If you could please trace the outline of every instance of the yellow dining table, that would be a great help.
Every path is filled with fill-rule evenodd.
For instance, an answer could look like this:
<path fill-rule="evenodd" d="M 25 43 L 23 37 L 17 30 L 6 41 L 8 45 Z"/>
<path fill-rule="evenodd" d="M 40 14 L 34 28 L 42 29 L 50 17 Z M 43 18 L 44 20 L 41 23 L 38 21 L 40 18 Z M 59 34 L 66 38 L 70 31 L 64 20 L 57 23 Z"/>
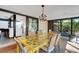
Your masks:
<path fill-rule="evenodd" d="M 47 36 L 40 37 L 36 36 L 38 37 L 31 37 L 33 38 L 29 37 L 28 38 L 20 37 L 19 39 L 22 44 L 23 45 L 28 49 L 28 53 L 38 53 L 40 48 L 42 48 L 47 45 L 48 45 L 48 42 L 49 40 Z M 18 54 L 20 50 L 18 44 L 17 47 L 17 52 Z"/>

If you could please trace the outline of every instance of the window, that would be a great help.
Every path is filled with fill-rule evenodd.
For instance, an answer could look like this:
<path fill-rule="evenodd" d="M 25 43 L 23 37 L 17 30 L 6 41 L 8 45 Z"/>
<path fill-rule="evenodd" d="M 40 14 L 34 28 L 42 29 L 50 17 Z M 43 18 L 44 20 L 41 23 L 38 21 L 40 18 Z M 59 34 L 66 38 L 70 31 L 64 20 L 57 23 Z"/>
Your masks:
<path fill-rule="evenodd" d="M 75 19 L 73 19 L 73 32 L 78 33 L 79 31 L 79 18 Z"/>
<path fill-rule="evenodd" d="M 73 23 L 72 28 L 73 36 L 74 38 L 70 41 L 74 42 L 79 43 L 79 18 L 74 18 L 76 19 L 72 19 Z M 75 36 L 74 37 L 74 35 L 75 35 Z"/>
<path fill-rule="evenodd" d="M 56 32 L 60 32 L 60 21 L 54 21 L 53 26 L 54 24 L 54 29 L 52 29 Z"/>
<path fill-rule="evenodd" d="M 63 31 L 67 32 L 71 34 L 71 19 L 66 19 L 68 20 L 62 20 L 62 31 Z"/>
<path fill-rule="evenodd" d="M 35 19 L 29 18 L 29 32 L 36 32 L 37 30 L 37 19 Z"/>

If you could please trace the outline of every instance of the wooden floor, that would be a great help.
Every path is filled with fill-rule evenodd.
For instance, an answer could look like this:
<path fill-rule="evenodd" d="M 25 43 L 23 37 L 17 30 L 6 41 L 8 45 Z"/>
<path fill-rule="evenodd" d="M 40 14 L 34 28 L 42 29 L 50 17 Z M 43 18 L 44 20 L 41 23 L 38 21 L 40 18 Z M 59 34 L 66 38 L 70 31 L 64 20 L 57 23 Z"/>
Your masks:
<path fill-rule="evenodd" d="M 16 44 L 14 44 L 7 47 L 3 48 L 0 48 L 0 53 L 16 53 Z"/>

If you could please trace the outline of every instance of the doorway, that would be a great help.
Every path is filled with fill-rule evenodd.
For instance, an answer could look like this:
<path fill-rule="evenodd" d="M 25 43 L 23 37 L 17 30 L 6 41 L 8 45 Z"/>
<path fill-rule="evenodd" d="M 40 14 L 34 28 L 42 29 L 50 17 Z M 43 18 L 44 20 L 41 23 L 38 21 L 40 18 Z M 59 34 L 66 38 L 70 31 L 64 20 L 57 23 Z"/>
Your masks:
<path fill-rule="evenodd" d="M 0 29 L 1 34 L 0 32 L 0 38 L 1 40 L 9 38 L 9 29 Z"/>

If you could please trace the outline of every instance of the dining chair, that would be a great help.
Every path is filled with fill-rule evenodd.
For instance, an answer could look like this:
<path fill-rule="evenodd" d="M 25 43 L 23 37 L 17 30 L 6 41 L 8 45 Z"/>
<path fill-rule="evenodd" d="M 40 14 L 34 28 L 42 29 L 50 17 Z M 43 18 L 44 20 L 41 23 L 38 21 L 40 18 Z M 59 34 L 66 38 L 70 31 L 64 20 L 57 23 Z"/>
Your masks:
<path fill-rule="evenodd" d="M 62 34 L 58 33 L 54 44 L 54 48 L 53 52 L 55 53 L 59 53 L 60 52 L 61 42 L 61 35 Z"/>
<path fill-rule="evenodd" d="M 55 44 L 55 52 L 58 53 L 65 53 L 67 41 L 67 38 L 66 37 L 62 37 L 61 34 L 58 34 L 58 36 L 57 40 Z"/>
<path fill-rule="evenodd" d="M 47 52 L 50 53 L 55 53 L 56 51 L 57 42 L 58 38 L 58 34 L 56 33 L 55 33 L 50 40 L 49 43 Z"/>
<path fill-rule="evenodd" d="M 56 32 L 55 34 L 52 34 L 54 35 L 50 38 L 49 39 L 48 45 L 42 48 L 43 51 L 47 53 L 50 53 L 55 52 L 55 46 L 58 35 Z"/>
<path fill-rule="evenodd" d="M 68 37 L 61 36 L 61 39 L 59 41 L 59 53 L 65 53 L 67 43 Z"/>
<path fill-rule="evenodd" d="M 14 39 L 18 45 L 18 46 L 20 50 L 19 52 L 22 53 L 27 53 L 28 51 L 28 49 L 22 45 L 22 43 L 18 40 L 20 39 L 15 38 Z"/>

